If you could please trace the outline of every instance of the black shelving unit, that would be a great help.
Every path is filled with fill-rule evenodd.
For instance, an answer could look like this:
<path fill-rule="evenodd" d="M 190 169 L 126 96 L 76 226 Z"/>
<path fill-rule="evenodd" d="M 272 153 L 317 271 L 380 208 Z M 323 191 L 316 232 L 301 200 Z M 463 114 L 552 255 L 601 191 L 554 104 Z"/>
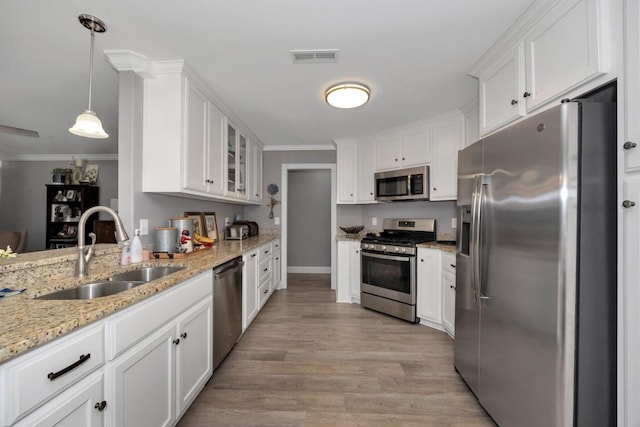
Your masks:
<path fill-rule="evenodd" d="M 46 248 L 55 249 L 77 246 L 77 232 L 79 219 L 83 212 L 91 207 L 98 205 L 99 201 L 99 187 L 90 185 L 47 184 L 46 215 Z M 90 243 L 89 233 L 93 232 L 93 221 L 98 219 L 97 212 L 88 219 L 85 229 L 85 240 Z"/>

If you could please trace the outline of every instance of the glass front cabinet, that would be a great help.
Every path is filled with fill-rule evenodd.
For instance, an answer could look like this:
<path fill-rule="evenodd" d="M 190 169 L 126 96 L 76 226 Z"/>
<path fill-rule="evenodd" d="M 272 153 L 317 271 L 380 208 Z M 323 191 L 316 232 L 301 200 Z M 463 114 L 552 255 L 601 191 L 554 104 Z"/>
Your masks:
<path fill-rule="evenodd" d="M 243 199 L 247 199 L 247 146 L 248 140 L 239 131 L 235 125 L 227 119 L 225 128 L 226 138 L 226 164 L 227 178 L 226 195 Z"/>

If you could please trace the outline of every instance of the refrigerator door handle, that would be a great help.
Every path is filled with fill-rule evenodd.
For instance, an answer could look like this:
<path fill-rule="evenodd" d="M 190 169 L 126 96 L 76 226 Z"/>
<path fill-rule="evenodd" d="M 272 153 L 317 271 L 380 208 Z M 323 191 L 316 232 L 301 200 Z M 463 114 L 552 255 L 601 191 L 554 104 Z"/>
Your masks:
<path fill-rule="evenodd" d="M 479 286 L 479 258 L 480 216 L 481 185 L 482 179 L 482 175 L 480 174 L 476 176 L 472 198 L 472 203 L 471 222 L 472 220 L 471 230 L 472 244 L 470 245 L 471 257 L 471 278 L 473 290 L 474 302 L 478 304 Z"/>

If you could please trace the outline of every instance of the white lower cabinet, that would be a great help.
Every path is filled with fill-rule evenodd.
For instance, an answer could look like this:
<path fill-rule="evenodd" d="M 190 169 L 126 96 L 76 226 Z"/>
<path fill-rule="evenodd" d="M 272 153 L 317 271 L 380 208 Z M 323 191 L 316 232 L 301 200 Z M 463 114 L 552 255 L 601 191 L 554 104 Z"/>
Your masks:
<path fill-rule="evenodd" d="M 33 413 L 15 424 L 16 427 L 46 427 L 50 426 L 63 427 L 99 427 L 104 425 L 103 413 L 107 408 L 107 404 L 103 399 L 104 391 L 103 372 L 100 370 L 90 375 L 38 409 Z"/>
<path fill-rule="evenodd" d="M 135 306 L 118 314 L 116 318 L 109 321 L 112 325 L 108 330 L 118 331 L 118 326 L 128 330 L 127 334 L 151 314 L 161 325 L 122 354 L 107 362 L 105 370 L 107 399 L 110 408 L 106 413 L 107 425 L 118 426 L 163 426 L 174 425 L 205 384 L 212 374 L 212 326 L 212 273 L 208 271 L 193 278 L 176 288 L 159 295 L 141 306 Z M 164 323 L 162 316 L 166 313 L 179 313 Z"/>
<path fill-rule="evenodd" d="M 140 427 L 149 426 L 170 426 L 175 420 L 175 357 L 174 348 L 175 324 L 167 324 L 154 333 L 108 366 L 106 373 L 107 379 L 107 387 L 112 393 L 108 400 L 110 407 L 108 413 L 109 425 L 116 426 L 136 426 Z"/>
<path fill-rule="evenodd" d="M 453 338 L 455 337 L 455 312 L 456 290 L 455 261 L 455 255 L 444 252 L 442 254 L 442 270 L 441 279 L 443 296 L 442 319 L 442 324 L 446 332 Z"/>
<path fill-rule="evenodd" d="M 242 255 L 245 263 L 243 269 L 243 331 L 249 326 L 279 284 L 281 271 L 280 256 L 280 239 L 272 241 Z"/>
<path fill-rule="evenodd" d="M 360 303 L 361 262 L 360 261 L 360 240 L 337 241 L 337 285 L 336 298 L 337 302 L 354 303 Z"/>
<path fill-rule="evenodd" d="M 441 274 L 441 251 L 433 249 L 423 248 L 418 248 L 417 255 L 417 314 L 420 319 L 420 323 L 437 329 L 442 330 L 442 297 Z"/>

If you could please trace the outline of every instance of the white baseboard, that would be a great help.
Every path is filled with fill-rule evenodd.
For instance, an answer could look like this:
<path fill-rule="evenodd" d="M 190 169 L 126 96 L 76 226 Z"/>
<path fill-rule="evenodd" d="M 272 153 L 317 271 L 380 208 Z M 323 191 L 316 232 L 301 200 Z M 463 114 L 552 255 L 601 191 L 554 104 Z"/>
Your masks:
<path fill-rule="evenodd" d="M 331 274 L 331 266 L 322 267 L 324 266 L 290 266 L 286 269 L 288 273 L 292 273 L 315 274 Z"/>

